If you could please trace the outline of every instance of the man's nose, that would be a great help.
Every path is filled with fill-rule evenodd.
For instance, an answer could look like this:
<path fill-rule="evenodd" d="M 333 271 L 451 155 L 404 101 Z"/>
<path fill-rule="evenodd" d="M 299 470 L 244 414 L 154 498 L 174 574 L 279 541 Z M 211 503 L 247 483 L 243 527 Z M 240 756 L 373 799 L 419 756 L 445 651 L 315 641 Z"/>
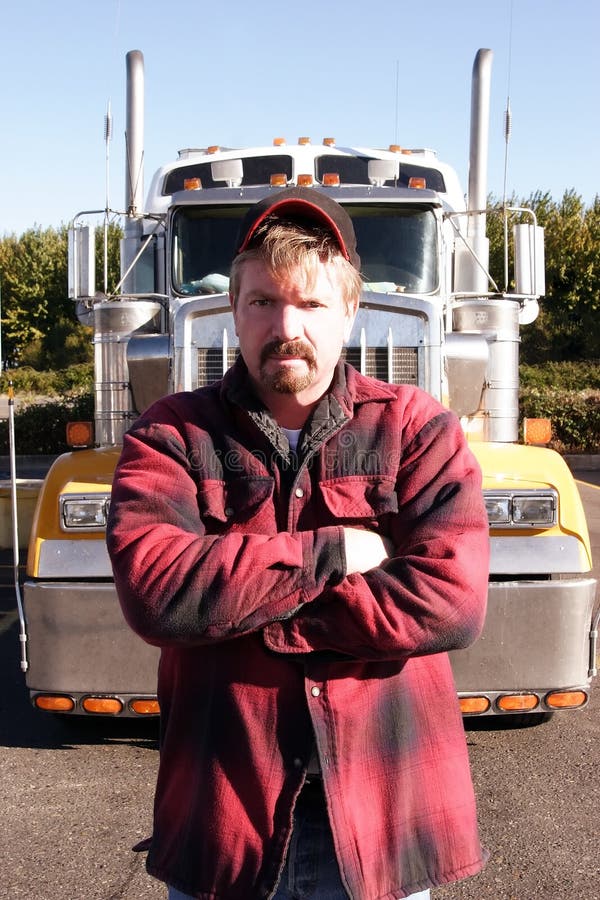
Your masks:
<path fill-rule="evenodd" d="M 292 304 L 285 304 L 280 309 L 275 328 L 277 332 L 277 337 L 281 340 L 290 341 L 302 337 L 303 333 L 300 310 Z"/>

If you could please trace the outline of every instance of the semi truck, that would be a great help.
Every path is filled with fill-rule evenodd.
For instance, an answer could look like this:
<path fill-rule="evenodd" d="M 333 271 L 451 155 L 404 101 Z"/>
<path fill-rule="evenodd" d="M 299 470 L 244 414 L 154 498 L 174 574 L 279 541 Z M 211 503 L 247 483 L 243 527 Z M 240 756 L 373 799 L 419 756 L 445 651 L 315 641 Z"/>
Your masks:
<path fill-rule="evenodd" d="M 126 179 L 120 282 L 110 291 L 97 289 L 94 267 L 94 230 L 108 209 L 77 213 L 69 231 L 69 293 L 82 320 L 92 324 L 95 378 L 94 423 L 71 423 L 71 450 L 56 459 L 42 484 L 31 530 L 21 606 L 22 666 L 34 707 L 70 715 L 146 716 L 159 714 L 156 693 L 158 650 L 142 642 L 124 624 L 104 540 L 112 477 L 124 433 L 140 412 L 165 393 L 199 388 L 221 377 L 239 353 L 228 298 L 228 275 L 239 224 L 250 204 L 289 185 L 308 185 L 337 199 L 354 219 L 364 283 L 360 309 L 344 357 L 362 372 L 388 382 L 418 384 L 457 414 L 482 469 L 491 543 L 488 607 L 483 634 L 471 648 L 451 653 L 458 699 L 464 716 L 549 716 L 553 711 L 585 707 L 595 671 L 597 621 L 590 544 L 583 510 L 574 479 L 562 458 L 549 447 L 544 421 L 519 424 L 519 333 L 535 318 L 544 288 L 543 233 L 531 209 L 501 206 L 506 245 L 504 283 L 499 286 L 489 272 L 487 169 L 492 51 L 479 50 L 473 64 L 469 171 L 466 197 L 455 170 L 426 148 L 338 146 L 332 138 L 233 149 L 216 145 L 182 150 L 154 174 L 145 202 L 143 194 L 144 69 L 141 51 L 127 53 Z"/>

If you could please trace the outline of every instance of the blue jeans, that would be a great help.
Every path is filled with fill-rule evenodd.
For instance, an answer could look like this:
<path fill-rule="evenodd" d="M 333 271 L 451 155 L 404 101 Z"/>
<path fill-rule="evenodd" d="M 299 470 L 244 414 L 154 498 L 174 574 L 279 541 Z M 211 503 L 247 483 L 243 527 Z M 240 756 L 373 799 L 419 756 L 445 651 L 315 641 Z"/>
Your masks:
<path fill-rule="evenodd" d="M 301 793 L 294 812 L 294 826 L 286 860 L 276 891 L 272 896 L 272 900 L 350 900 L 341 880 L 323 795 L 319 785 L 305 786 Z M 170 887 L 168 900 L 193 900 L 193 898 Z M 410 895 L 406 900 L 429 900 L 430 894 L 429 890 Z"/>

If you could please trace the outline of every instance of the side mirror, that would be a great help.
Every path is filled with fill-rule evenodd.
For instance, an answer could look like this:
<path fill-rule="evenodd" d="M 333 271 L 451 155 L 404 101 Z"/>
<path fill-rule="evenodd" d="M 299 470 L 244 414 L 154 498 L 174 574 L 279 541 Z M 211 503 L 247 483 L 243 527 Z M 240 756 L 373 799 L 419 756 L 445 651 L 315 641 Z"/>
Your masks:
<path fill-rule="evenodd" d="M 531 224 L 520 224 L 514 226 L 515 276 L 515 292 L 520 295 L 536 298 L 545 294 L 545 265 L 544 242 L 544 228 Z"/>
<path fill-rule="evenodd" d="M 82 298 L 92 298 L 95 294 L 95 229 L 90 226 L 71 226 L 68 231 L 68 298 L 75 300 Z"/>

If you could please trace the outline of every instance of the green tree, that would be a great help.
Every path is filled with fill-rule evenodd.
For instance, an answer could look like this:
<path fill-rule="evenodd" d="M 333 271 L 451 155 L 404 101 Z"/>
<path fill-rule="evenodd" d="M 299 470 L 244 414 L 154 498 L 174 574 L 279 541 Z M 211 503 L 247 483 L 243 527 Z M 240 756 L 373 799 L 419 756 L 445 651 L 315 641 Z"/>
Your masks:
<path fill-rule="evenodd" d="M 554 202 L 548 193 L 537 192 L 525 201 L 510 200 L 510 205 L 532 207 L 538 222 L 545 230 L 546 292 L 540 301 L 540 312 L 536 321 L 522 329 L 521 357 L 525 361 L 531 363 L 565 359 L 574 360 L 600 358 L 600 331 L 596 325 L 600 308 L 600 198 L 596 197 L 594 203 L 587 210 L 580 196 L 572 190 L 565 192 L 560 203 Z M 504 282 L 504 265 L 502 215 L 488 216 L 488 236 L 490 240 L 490 268 L 494 277 L 501 286 Z M 501 204 L 491 199 L 491 207 L 501 211 Z M 510 227 L 519 218 L 513 214 L 510 218 Z M 511 246 L 509 272 L 513 271 Z"/>
<path fill-rule="evenodd" d="M 0 243 L 0 276 L 2 280 L 2 320 L 4 359 L 17 360 L 22 349 L 30 342 L 43 338 L 56 318 L 68 314 L 68 301 L 66 295 L 66 276 L 67 268 L 66 249 L 67 245 L 65 229 L 56 230 L 52 228 L 42 229 L 38 227 L 28 230 L 18 238 L 13 235 L 6 238 Z"/>
<path fill-rule="evenodd" d="M 67 274 L 67 229 L 63 226 L 58 229 L 31 228 L 19 237 L 11 235 L 0 240 L 0 282 L 2 294 L 2 332 L 4 361 L 11 365 L 27 364 L 40 369 L 62 368 L 70 363 L 90 361 L 92 353 L 89 329 L 79 322 L 75 305 L 68 297 Z M 108 280 L 109 290 L 115 287 L 119 279 L 119 243 L 122 231 L 117 223 L 111 222 L 108 228 Z M 101 288 L 103 283 L 103 257 L 104 243 L 103 228 L 96 230 L 96 286 Z"/>

